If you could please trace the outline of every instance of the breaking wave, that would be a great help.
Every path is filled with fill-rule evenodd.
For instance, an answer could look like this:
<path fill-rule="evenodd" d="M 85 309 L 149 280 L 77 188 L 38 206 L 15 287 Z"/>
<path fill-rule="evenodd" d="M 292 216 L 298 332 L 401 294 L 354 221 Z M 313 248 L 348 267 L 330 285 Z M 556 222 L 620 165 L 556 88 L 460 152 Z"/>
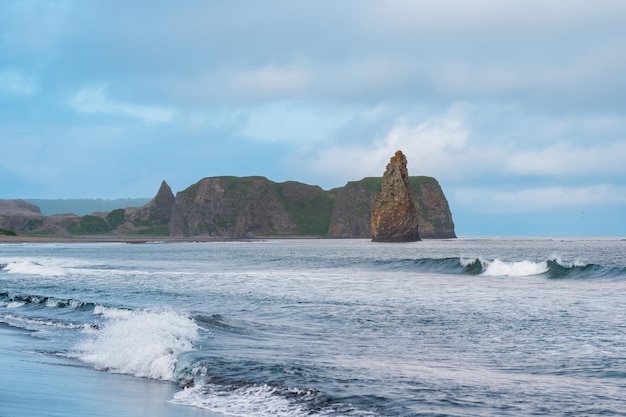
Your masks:
<path fill-rule="evenodd" d="M 48 296 L 44 296 L 38 295 L 17 293 L 13 294 L 6 292 L 0 292 L 0 305 L 3 305 L 8 308 L 18 308 L 27 305 L 44 306 L 54 308 L 71 308 L 80 311 L 90 311 L 94 309 L 97 304 L 74 299 L 65 299 Z"/>
<path fill-rule="evenodd" d="M 38 275 L 42 276 L 57 277 L 65 275 L 66 271 L 61 267 L 53 265 L 44 265 L 40 263 L 26 260 L 22 261 L 15 261 L 0 265 L 0 269 L 8 273 L 13 274 Z"/>
<path fill-rule="evenodd" d="M 96 275 L 108 277 L 115 275 L 124 275 L 130 273 L 137 275 L 148 275 L 150 272 L 123 265 L 110 265 L 99 263 L 88 262 L 77 259 L 65 258 L 61 259 L 49 258 L 39 258 L 35 260 L 29 259 L 19 259 L 8 261 L 5 259 L 0 260 L 0 271 L 10 274 L 28 276 L 33 276 L 53 278 L 62 278 L 70 276 L 92 276 Z"/>
<path fill-rule="evenodd" d="M 493 277 L 501 276 L 506 277 L 541 276 L 555 279 L 576 278 L 581 279 L 626 277 L 626 267 L 611 267 L 590 263 L 576 261 L 572 262 L 567 262 L 555 257 L 542 261 L 523 260 L 519 261 L 508 261 L 500 259 L 466 258 L 449 257 L 451 258 L 430 258 L 408 259 L 389 261 L 374 261 L 374 266 L 397 269 L 403 269 L 424 272 L 459 275 L 471 275 Z"/>
<path fill-rule="evenodd" d="M 93 313 L 103 316 L 104 322 L 96 328 L 85 330 L 86 338 L 74 347 L 75 357 L 86 363 L 93 365 L 96 369 L 154 379 L 173 381 L 175 367 L 178 356 L 181 352 L 194 350 L 193 342 L 199 339 L 198 326 L 188 316 L 168 309 L 162 310 L 126 310 L 96 306 Z"/>

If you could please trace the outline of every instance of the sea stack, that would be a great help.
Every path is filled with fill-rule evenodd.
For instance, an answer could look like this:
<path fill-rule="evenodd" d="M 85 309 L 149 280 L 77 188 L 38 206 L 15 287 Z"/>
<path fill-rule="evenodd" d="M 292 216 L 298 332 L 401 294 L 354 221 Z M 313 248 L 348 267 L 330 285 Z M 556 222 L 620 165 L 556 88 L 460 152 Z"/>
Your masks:
<path fill-rule="evenodd" d="M 374 198 L 370 223 L 372 241 L 379 242 L 410 242 L 419 240 L 417 211 L 412 196 L 407 167 L 407 161 L 405 156 L 401 151 L 397 151 L 390 161 L 383 176 L 381 190 Z"/>

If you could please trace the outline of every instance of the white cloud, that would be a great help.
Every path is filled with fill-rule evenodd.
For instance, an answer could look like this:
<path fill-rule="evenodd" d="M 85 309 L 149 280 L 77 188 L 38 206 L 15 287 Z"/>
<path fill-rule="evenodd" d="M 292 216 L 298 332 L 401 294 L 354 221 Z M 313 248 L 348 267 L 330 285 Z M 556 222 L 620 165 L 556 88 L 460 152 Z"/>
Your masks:
<path fill-rule="evenodd" d="M 555 210 L 565 210 L 569 212 L 594 207 L 621 205 L 626 204 L 626 187 L 608 184 L 587 186 L 565 186 L 526 188 L 510 191 L 503 191 L 498 189 L 482 188 L 463 188 L 454 191 L 453 198 L 457 206 L 463 206 L 477 212 L 490 213 L 534 213 Z"/>
<path fill-rule="evenodd" d="M 32 95 L 36 89 L 35 83 L 33 79 L 16 70 L 8 69 L 0 70 L 0 94 Z"/>
<path fill-rule="evenodd" d="M 316 176 L 330 180 L 353 180 L 368 176 L 380 176 L 389 160 L 397 150 L 402 150 L 407 155 L 409 174 L 414 175 L 431 175 L 436 176 L 454 168 L 455 160 L 464 158 L 469 133 L 461 113 L 454 109 L 442 117 L 434 117 L 421 123 L 413 124 L 405 118 L 399 118 L 386 134 L 367 143 L 349 144 L 339 144 L 313 152 L 312 156 L 304 155 L 306 168 Z"/>
<path fill-rule="evenodd" d="M 619 175 L 623 177 L 626 173 L 626 143 L 622 141 L 614 143 L 604 143 L 588 146 L 576 146 L 563 141 L 542 149 L 520 152 L 510 157 L 505 166 L 506 171 L 520 175 L 532 175 L 566 177 L 578 177 L 592 175 Z"/>
<path fill-rule="evenodd" d="M 107 88 L 103 85 L 98 86 L 82 88 L 72 95 L 69 99 L 70 105 L 77 111 L 81 113 L 100 113 L 137 118 L 149 123 L 166 123 L 171 122 L 176 112 L 170 108 L 150 105 L 141 105 L 112 100 L 107 95 Z"/>

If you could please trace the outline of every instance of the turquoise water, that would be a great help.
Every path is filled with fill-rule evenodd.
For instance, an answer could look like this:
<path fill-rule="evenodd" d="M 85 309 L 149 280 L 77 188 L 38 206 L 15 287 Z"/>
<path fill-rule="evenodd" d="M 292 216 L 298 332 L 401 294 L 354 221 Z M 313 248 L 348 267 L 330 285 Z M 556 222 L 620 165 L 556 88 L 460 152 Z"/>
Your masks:
<path fill-rule="evenodd" d="M 373 243 L 366 240 L 276 240 L 241 242 L 121 244 L 25 244 L 0 246 L 0 322 L 31 332 L 29 344 L 31 352 L 99 370 L 102 377 L 117 373 L 159 382 L 173 388 L 168 404 L 238 416 L 442 416 L 625 415 L 626 371 L 626 240 L 606 239 L 460 239 L 396 244 Z"/>

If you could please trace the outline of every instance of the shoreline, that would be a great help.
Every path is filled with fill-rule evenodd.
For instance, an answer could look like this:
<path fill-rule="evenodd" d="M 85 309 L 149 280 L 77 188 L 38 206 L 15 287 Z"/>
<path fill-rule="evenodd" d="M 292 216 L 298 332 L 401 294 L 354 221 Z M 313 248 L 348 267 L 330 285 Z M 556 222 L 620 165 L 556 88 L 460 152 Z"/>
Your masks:
<path fill-rule="evenodd" d="M 179 242 L 241 242 L 252 241 L 275 240 L 318 240 L 322 239 L 333 240 L 337 238 L 328 238 L 313 236 L 303 236 L 299 237 L 289 236 L 282 236 L 239 238 L 215 237 L 200 236 L 190 237 L 154 236 L 147 237 L 143 236 L 131 236 L 127 235 L 113 236 L 73 236 L 69 237 L 59 236 L 29 236 L 19 235 L 15 236 L 7 235 L 0 235 L 0 244 L 13 243 L 121 243 L 138 244 L 154 242 L 174 243 Z M 346 240 L 351 238 L 341 238 L 338 240 Z M 353 238 L 356 239 L 365 239 L 370 240 L 369 238 Z"/>
<path fill-rule="evenodd" d="M 10 415 L 14 417 L 43 417 L 54 416 L 77 417 L 91 416 L 108 417 L 136 417 L 140 416 L 161 417 L 224 417 L 220 414 L 191 406 L 174 404 L 169 402 L 180 388 L 173 383 L 99 371 L 74 360 L 42 353 L 36 351 L 36 340 L 32 338 L 32 332 L 0 322 L 0 387 L 0 415 Z"/>
<path fill-rule="evenodd" d="M 371 241 L 371 238 L 356 237 L 352 238 L 334 238 L 314 236 L 264 236 L 244 238 L 210 237 L 206 236 L 184 237 L 160 236 L 138 236 L 126 235 L 104 236 L 32 236 L 20 235 L 16 236 L 0 234 L 0 244 L 51 243 L 116 243 L 141 244 L 157 242 L 168 243 L 225 242 L 254 242 L 270 240 L 364 240 Z M 626 236 L 615 235 L 588 236 L 464 236 L 452 238 L 441 238 L 425 239 L 421 241 L 452 241 L 498 239 L 527 240 L 525 239 L 554 240 L 572 239 L 581 240 L 613 240 L 626 241 Z M 413 243 L 411 242 L 399 242 L 403 243 Z M 390 242 L 381 242 L 385 244 Z"/>
<path fill-rule="evenodd" d="M 124 243 L 137 244 L 153 242 L 216 242 L 239 241 L 250 241 L 270 239 L 276 238 L 226 238 L 204 237 L 181 237 L 159 236 L 150 237 L 120 236 L 88 236 L 56 237 L 48 236 L 44 237 L 34 236 L 16 236 L 0 235 L 0 244 L 7 243 Z"/>

